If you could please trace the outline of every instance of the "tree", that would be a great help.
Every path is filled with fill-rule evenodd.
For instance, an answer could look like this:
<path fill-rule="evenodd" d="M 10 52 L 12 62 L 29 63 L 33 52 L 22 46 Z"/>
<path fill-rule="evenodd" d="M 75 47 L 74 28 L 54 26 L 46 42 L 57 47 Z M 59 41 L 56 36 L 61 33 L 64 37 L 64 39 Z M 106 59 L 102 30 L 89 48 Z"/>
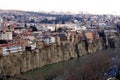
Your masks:
<path fill-rule="evenodd" d="M 97 53 L 97 54 L 90 56 L 87 63 L 92 69 L 97 78 L 99 78 L 110 66 L 111 65 L 110 58 L 107 54 L 103 53 Z"/>
<path fill-rule="evenodd" d="M 80 71 L 80 80 L 96 80 L 96 76 L 93 71 L 91 67 L 92 66 L 87 65 L 89 64 L 84 64 L 82 65 L 81 65 L 80 69 L 77 71 Z"/>

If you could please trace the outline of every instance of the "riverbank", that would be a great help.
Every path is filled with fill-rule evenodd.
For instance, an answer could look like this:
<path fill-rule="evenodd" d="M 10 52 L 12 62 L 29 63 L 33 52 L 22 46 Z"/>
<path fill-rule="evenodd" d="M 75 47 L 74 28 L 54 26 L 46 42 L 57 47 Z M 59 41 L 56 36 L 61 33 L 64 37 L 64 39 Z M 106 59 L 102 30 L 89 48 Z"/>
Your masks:
<path fill-rule="evenodd" d="M 104 63 L 105 61 L 103 60 L 109 61 L 107 60 L 111 59 L 109 60 L 113 59 L 111 58 L 117 56 L 117 58 L 120 50 L 120 49 L 113 49 L 111 48 L 106 50 L 100 51 L 98 51 L 92 54 L 87 55 L 77 58 L 75 58 L 71 60 L 64 61 L 57 63 L 48 65 L 38 69 L 31 71 L 29 71 L 25 73 L 23 73 L 21 77 L 24 78 L 28 79 L 29 80 L 47 80 L 48 77 L 50 80 L 51 76 L 53 78 L 61 78 L 59 77 L 64 75 L 64 73 L 69 72 L 73 72 L 74 74 L 78 74 L 78 76 L 81 71 L 75 71 L 76 69 L 80 69 L 83 65 L 92 61 L 93 63 L 92 63 L 90 64 L 95 64 L 94 62 L 98 61 L 97 62 L 100 64 L 95 66 L 97 71 L 97 68 L 102 69 L 105 67 L 106 70 L 105 70 L 102 72 L 106 71 L 110 65 L 107 64 L 108 67 L 106 67 L 106 62 L 105 64 Z M 102 59 L 99 57 L 97 56 L 101 56 L 102 53 L 102 56 L 106 56 L 107 54 L 107 57 L 102 57 Z M 102 65 L 102 68 L 98 68 L 100 67 L 99 65 L 102 64 L 104 64 L 104 65 Z M 105 76 L 100 76 L 103 77 L 101 80 L 105 80 L 107 79 L 103 79 L 104 77 Z M 94 59 L 92 60 L 91 61 L 91 57 L 94 57 Z M 103 63 L 99 63 L 99 60 L 100 61 L 104 62 Z M 87 74 L 89 74 L 89 72 L 84 73 Z M 65 77 L 69 76 L 67 75 L 65 76 L 63 77 Z M 98 57 L 97 60 L 95 57 Z M 118 55 L 117 53 L 118 51 Z M 85 69 L 84 71 L 86 71 Z M 90 69 L 89 71 L 91 71 Z M 71 75 L 70 73 L 69 75 Z M 77 80 L 76 78 L 75 80 Z M 110 63 L 111 65 L 111 62 Z M 83 72 L 83 69 L 82 70 Z M 80 79 L 80 76 L 79 77 Z"/>

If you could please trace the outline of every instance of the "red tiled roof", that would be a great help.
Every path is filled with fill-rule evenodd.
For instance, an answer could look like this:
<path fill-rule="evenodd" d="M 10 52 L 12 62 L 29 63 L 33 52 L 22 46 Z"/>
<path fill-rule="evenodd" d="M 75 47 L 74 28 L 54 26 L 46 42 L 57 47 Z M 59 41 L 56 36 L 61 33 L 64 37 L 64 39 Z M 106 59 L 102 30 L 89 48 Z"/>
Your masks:
<path fill-rule="evenodd" d="M 0 47 L 6 47 L 18 45 L 18 43 L 16 42 L 9 42 L 11 43 L 1 44 L 0 43 Z"/>

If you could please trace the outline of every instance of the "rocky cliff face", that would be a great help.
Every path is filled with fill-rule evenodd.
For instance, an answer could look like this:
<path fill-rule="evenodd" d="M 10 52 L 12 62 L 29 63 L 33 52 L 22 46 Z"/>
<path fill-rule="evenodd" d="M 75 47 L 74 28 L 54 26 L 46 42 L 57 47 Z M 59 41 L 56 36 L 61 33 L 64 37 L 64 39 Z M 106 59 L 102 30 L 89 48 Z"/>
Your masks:
<path fill-rule="evenodd" d="M 89 53 L 92 53 L 98 50 L 102 49 L 102 44 L 101 40 L 97 40 L 99 41 L 95 41 L 92 43 L 88 43 L 85 41 L 79 41 L 79 43 L 75 44 L 72 43 L 64 45 L 65 46 L 60 45 L 62 46 L 57 46 L 56 44 L 50 45 L 52 46 L 45 47 L 41 49 L 38 47 L 37 49 L 30 51 L 20 52 L 8 55 L 9 56 L 5 56 L 0 59 L 0 74 L 9 75 L 21 74 L 19 73 L 24 72 L 38 68 L 39 68 L 45 65 L 54 63 L 66 60 L 70 60 L 68 59 L 72 58 L 85 55 Z M 114 43 L 116 44 L 116 42 L 119 42 L 120 42 L 120 41 L 118 38 L 117 41 Z"/>

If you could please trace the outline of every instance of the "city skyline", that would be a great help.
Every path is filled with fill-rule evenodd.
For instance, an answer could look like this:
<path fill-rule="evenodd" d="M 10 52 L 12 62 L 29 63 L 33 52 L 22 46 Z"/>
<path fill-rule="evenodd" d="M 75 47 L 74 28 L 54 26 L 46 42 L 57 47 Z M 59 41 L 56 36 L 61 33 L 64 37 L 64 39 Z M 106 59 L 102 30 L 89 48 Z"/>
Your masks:
<path fill-rule="evenodd" d="M 81 11 L 84 12 L 86 12 L 94 14 L 109 14 L 120 15 L 119 4 L 120 1 L 118 0 L 18 0 L 20 1 L 16 0 L 0 0 L 1 4 L 0 5 L 0 9 L 14 10 L 18 10 L 33 11 L 42 11 L 49 12 L 53 11 L 58 12 L 70 12 L 77 13 Z"/>

